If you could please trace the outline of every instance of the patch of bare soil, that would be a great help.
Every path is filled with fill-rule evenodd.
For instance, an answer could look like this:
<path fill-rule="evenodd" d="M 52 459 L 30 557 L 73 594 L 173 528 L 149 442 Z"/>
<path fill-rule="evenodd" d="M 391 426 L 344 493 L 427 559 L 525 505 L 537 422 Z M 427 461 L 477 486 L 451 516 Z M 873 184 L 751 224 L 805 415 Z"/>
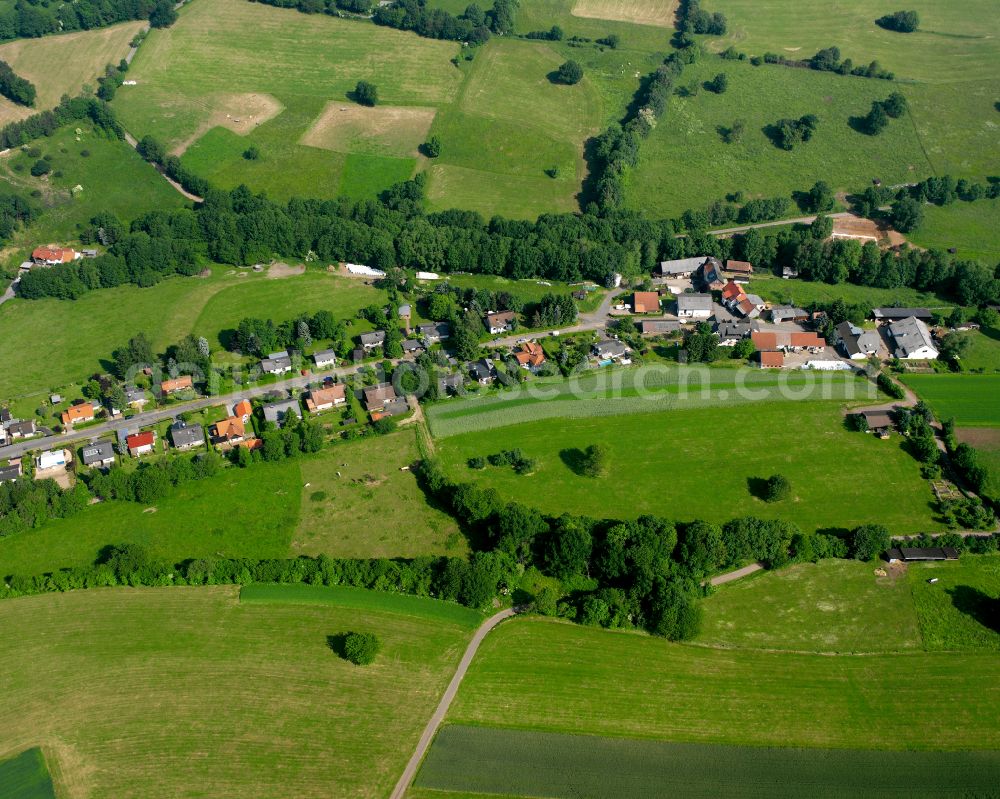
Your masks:
<path fill-rule="evenodd" d="M 293 266 L 283 262 L 273 262 L 267 270 L 267 278 L 272 279 L 279 279 L 301 275 L 305 273 L 306 269 L 305 264 L 295 265 Z"/>
<path fill-rule="evenodd" d="M 208 116 L 190 137 L 174 148 L 173 154 L 180 155 L 203 135 L 214 127 L 223 127 L 241 136 L 248 135 L 258 126 L 278 115 L 285 108 L 278 100 L 269 94 L 257 93 L 221 93 L 208 96 L 202 105 L 210 112 Z"/>
<path fill-rule="evenodd" d="M 956 436 L 959 441 L 975 447 L 996 448 L 1000 448 L 1000 429 L 992 428 L 956 428 Z"/>
<path fill-rule="evenodd" d="M 378 152 L 386 155 L 405 156 L 415 155 L 420 144 L 425 141 L 436 113 L 435 108 L 379 106 L 370 107 L 339 101 L 329 103 L 314 123 L 302 136 L 299 144 L 340 152 Z"/>

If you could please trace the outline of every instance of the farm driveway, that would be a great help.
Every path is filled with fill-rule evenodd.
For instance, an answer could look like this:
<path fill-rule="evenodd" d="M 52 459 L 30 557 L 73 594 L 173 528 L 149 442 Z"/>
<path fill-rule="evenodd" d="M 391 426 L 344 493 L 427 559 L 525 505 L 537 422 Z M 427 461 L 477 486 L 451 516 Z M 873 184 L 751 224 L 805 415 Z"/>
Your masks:
<path fill-rule="evenodd" d="M 416 748 L 391 794 L 389 799 L 403 799 L 437 731 L 440 726 L 481 643 L 488 633 L 499 624 L 515 614 L 514 609 L 505 609 L 489 618 L 477 629 L 464 654 L 455 673 L 431 718 L 428 722 L 419 740 Z"/>

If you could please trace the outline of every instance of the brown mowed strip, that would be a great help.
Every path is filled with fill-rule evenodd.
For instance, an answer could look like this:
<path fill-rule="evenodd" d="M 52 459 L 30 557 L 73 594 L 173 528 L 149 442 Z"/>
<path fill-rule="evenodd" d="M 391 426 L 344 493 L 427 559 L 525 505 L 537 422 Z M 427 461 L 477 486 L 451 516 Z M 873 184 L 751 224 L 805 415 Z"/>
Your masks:
<path fill-rule="evenodd" d="M 672 27 L 677 6 L 677 0 L 577 0 L 571 12 L 573 16 L 666 27 Z"/>
<path fill-rule="evenodd" d="M 974 447 L 996 448 L 1000 448 L 1000 429 L 996 428 L 971 428 L 965 427 L 955 429 L 956 436 L 960 442 L 969 444 Z"/>

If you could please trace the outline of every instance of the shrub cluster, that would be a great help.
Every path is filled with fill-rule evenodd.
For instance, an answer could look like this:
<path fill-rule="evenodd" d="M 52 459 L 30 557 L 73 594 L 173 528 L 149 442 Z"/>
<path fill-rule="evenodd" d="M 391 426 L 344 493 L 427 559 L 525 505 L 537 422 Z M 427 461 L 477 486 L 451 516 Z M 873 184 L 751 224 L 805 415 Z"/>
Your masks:
<path fill-rule="evenodd" d="M 34 106 L 36 95 L 36 89 L 33 83 L 15 73 L 11 66 L 5 61 L 0 60 L 0 94 L 15 103 L 29 107 Z"/>
<path fill-rule="evenodd" d="M 881 17 L 876 20 L 876 24 L 885 29 L 898 32 L 907 33 L 916 31 L 919 26 L 919 16 L 917 11 L 913 10 L 906 11 L 902 10 Z"/>

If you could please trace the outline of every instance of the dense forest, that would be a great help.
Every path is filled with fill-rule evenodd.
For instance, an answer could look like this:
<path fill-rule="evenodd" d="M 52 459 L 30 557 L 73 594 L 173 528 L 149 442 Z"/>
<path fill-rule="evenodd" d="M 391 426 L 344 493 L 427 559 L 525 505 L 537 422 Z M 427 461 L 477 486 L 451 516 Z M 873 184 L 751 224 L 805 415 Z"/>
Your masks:
<path fill-rule="evenodd" d="M 0 40 L 23 38 L 35 38 L 51 34 L 98 28 L 129 20 L 150 19 L 156 12 L 161 20 L 174 21 L 160 6 L 173 7 L 169 0 L 75 0 L 71 3 L 51 3 L 46 0 L 19 0 L 11 9 L 0 13 Z"/>

